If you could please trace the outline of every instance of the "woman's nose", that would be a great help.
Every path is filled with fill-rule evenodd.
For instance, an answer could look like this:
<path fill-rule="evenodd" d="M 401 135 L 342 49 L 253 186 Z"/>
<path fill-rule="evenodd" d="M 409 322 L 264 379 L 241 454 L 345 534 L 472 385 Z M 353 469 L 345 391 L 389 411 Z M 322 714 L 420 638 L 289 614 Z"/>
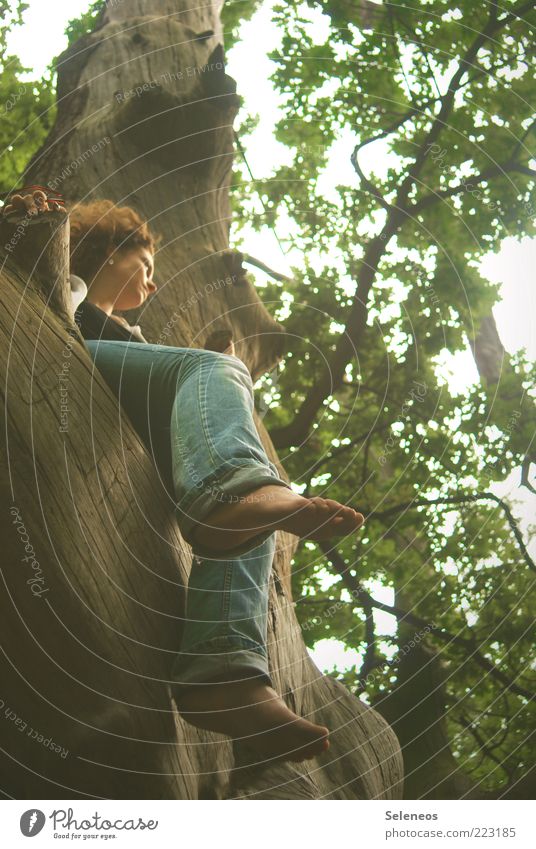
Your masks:
<path fill-rule="evenodd" d="M 157 290 L 157 286 L 155 282 L 151 280 L 150 279 L 147 283 L 148 289 L 149 289 L 149 293 L 153 293 Z"/>

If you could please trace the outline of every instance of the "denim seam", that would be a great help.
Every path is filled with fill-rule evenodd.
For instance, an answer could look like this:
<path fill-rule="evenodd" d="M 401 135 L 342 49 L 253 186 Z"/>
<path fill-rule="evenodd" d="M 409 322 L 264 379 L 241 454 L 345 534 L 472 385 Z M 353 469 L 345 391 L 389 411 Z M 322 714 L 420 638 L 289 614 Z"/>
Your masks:
<path fill-rule="evenodd" d="M 205 441 L 207 445 L 211 459 L 214 464 L 221 463 L 222 457 L 218 454 L 215 460 L 214 447 L 215 443 L 210 428 L 210 424 L 206 413 L 208 408 L 206 401 L 206 397 L 208 389 L 208 380 L 205 380 L 202 385 L 201 377 L 204 373 L 203 364 L 201 365 L 198 372 L 198 401 L 204 433 Z M 251 377 L 247 368 L 244 364 L 242 368 L 238 368 L 240 361 L 238 360 L 232 363 L 235 372 L 241 375 L 242 379 L 247 376 L 248 380 L 246 380 L 248 390 L 249 408 L 251 414 L 253 411 L 253 387 Z M 212 373 L 215 363 L 208 363 L 206 367 Z M 201 396 L 204 391 L 203 398 Z"/>
<path fill-rule="evenodd" d="M 198 389 L 197 398 L 201 421 L 202 423 L 203 434 L 210 458 L 213 464 L 221 462 L 221 458 L 218 457 L 216 461 L 210 442 L 210 434 L 208 424 L 207 411 L 207 407 L 206 403 L 203 403 L 201 398 L 203 369 L 201 365 L 197 373 L 197 379 Z M 206 393 L 206 380 L 204 383 L 205 391 Z"/>
<path fill-rule="evenodd" d="M 226 563 L 225 569 L 224 584 L 222 594 L 222 622 L 228 623 L 227 622 L 230 610 L 232 585 L 232 573 L 233 567 L 232 563 Z"/>
<path fill-rule="evenodd" d="M 220 464 L 216 470 L 205 476 L 195 488 L 204 492 L 197 493 L 193 490 L 184 497 L 177 505 L 183 507 L 185 501 L 189 508 L 198 501 L 200 496 L 210 493 L 215 488 L 210 484 L 215 483 L 221 484 L 225 482 L 234 474 L 238 471 L 244 468 L 250 467 L 264 477 L 268 476 L 273 480 L 275 484 L 282 484 L 288 488 L 291 488 L 288 483 L 275 475 L 271 469 L 247 458 L 234 458 L 232 462 L 226 461 Z"/>
<path fill-rule="evenodd" d="M 181 465 L 188 467 L 188 472 L 191 478 L 190 466 L 184 458 L 188 456 L 181 429 L 176 414 L 175 416 L 176 406 L 175 402 L 172 409 L 172 416 L 171 423 L 173 427 L 170 430 L 170 438 L 172 432 L 174 433 Z M 196 481 L 193 485 L 201 490 L 202 486 L 198 486 L 198 482 Z"/>
<path fill-rule="evenodd" d="M 182 650 L 178 653 L 185 656 L 214 655 L 221 654 L 227 658 L 229 654 L 228 648 L 236 648 L 236 650 L 245 650 L 252 651 L 264 658 L 268 657 L 266 647 L 259 644 L 248 638 L 235 635 L 220 636 L 213 637 L 207 640 L 196 643 L 191 646 L 186 650 Z M 223 650 L 220 652 L 214 652 L 218 648 Z"/>
<path fill-rule="evenodd" d="M 212 549 L 201 547 L 199 543 L 193 543 L 192 548 L 194 552 L 206 559 L 218 560 L 231 558 L 235 559 L 246 553 L 256 549 L 268 539 L 274 533 L 271 531 L 265 531 L 258 535 L 249 539 L 241 545 L 231 550 L 227 550 L 222 553 Z"/>
<path fill-rule="evenodd" d="M 213 654 L 207 654 L 207 663 L 204 663 L 202 656 L 198 655 L 196 659 L 190 659 L 182 663 L 176 662 L 171 671 L 173 692 L 179 695 L 190 687 L 206 683 L 212 683 L 216 677 L 218 681 L 238 681 L 254 677 L 263 679 L 269 686 L 273 686 L 268 657 L 252 650 L 244 650 L 242 656 L 233 661 L 227 656 L 220 659 Z M 247 672 L 247 677 L 242 673 Z"/>

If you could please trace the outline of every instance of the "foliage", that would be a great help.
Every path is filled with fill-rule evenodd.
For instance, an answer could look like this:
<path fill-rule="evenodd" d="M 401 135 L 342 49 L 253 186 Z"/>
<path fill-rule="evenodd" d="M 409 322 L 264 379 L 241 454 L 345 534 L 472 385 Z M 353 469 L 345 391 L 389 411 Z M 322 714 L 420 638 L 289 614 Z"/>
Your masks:
<path fill-rule="evenodd" d="M 18 0 L 17 4 L 13 4 L 10 0 L 0 0 L 0 44 L 2 52 L 2 57 L 5 53 L 6 45 L 6 40 L 9 32 L 13 25 L 21 23 L 24 11 L 28 8 L 28 4 L 22 0 Z"/>
<path fill-rule="evenodd" d="M 6 57 L 2 63 L 2 77 L 0 81 L 0 102 L 3 113 L 0 131 L 0 148 L 3 152 L 0 162 L 0 193 L 5 194 L 24 181 L 24 170 L 33 155 L 42 145 L 55 122 L 56 111 L 55 94 L 57 56 L 52 61 L 45 76 L 39 80 L 26 80 L 29 70 L 23 67 L 17 57 Z M 69 21 L 65 31 L 69 46 L 94 29 L 104 6 L 103 0 L 94 0 L 80 17 Z M 11 17 L 2 14 L 3 23 L 0 27 L 0 43 L 5 54 L 5 41 L 11 27 L 22 22 L 22 14 L 29 4 L 19 1 L 16 11 L 6 0 L 0 0 L 0 11 L 4 13 L 11 8 Z"/>
<path fill-rule="evenodd" d="M 224 36 L 224 42 L 226 50 L 230 50 L 232 46 L 236 43 L 241 25 L 246 21 L 250 20 L 254 13 L 261 5 L 262 0 L 233 0 L 224 3 L 221 12 L 221 19 Z"/>
<path fill-rule="evenodd" d="M 461 354 L 496 300 L 497 289 L 478 273 L 479 260 L 509 235 L 534 235 L 534 130 L 533 75 L 529 64 L 531 31 L 536 23 L 534 4 L 449 2 L 361 4 L 338 0 L 276 5 L 273 17 L 281 31 L 280 48 L 273 53 L 273 82 L 285 101 L 275 135 L 292 157 L 256 186 L 263 210 L 248 181 L 235 192 L 235 210 L 242 226 L 274 227 L 303 258 L 291 284 L 271 283 L 261 290 L 268 308 L 283 322 L 294 340 L 276 378 L 265 378 L 260 387 L 270 408 L 264 422 L 285 453 L 285 468 L 306 494 L 324 495 L 361 508 L 368 518 L 363 535 L 337 544 L 342 575 L 312 543 L 300 546 L 295 556 L 293 586 L 306 641 L 311 646 L 324 637 L 339 640 L 377 665 L 364 690 L 372 701 L 392 686 L 396 667 L 388 664 L 397 646 L 388 617 L 377 618 L 374 639 L 366 629 L 364 601 L 353 592 L 357 584 L 375 595 L 393 592 L 399 606 L 448 633 L 463 637 L 510 680 L 533 692 L 535 655 L 531 633 L 534 576 L 500 504 L 482 496 L 511 473 L 534 448 L 534 366 L 522 355 L 504 362 L 500 382 L 470 381 L 464 393 L 455 394 L 444 377 L 445 352 Z M 528 701 L 467 657 L 467 650 L 434 635 L 426 639 L 450 668 L 446 683 L 447 714 L 452 750 L 464 769 L 492 792 L 512 781 L 530 758 L 526 729 L 535 723 Z M 289 428 L 323 379 L 327 388 L 314 416 L 291 436 Z M 355 177 L 333 188 L 335 165 L 342 149 L 354 155 Z M 336 351 L 345 324 L 356 352 L 338 364 Z M 361 693 L 364 667 L 333 673 Z M 364 324 L 352 323 L 359 301 L 367 305 Z M 415 500 L 437 502 L 432 507 L 407 506 Z M 462 505 L 448 500 L 466 495 Z M 521 8 L 524 22 L 511 13 Z M 370 292 L 366 278 L 372 264 Z"/>
<path fill-rule="evenodd" d="M 0 194 L 8 193 L 21 182 L 21 176 L 31 154 L 40 147 L 53 125 L 55 112 L 52 80 L 50 75 L 41 80 L 27 80 L 28 69 L 24 68 L 17 57 L 6 55 L 6 39 L 11 28 L 22 22 L 22 16 L 28 4 L 20 2 L 17 5 L 1 1 L 0 6 L 1 17 L 0 34 L 0 44 L 2 52 L 0 83 L 0 108 L 2 115 L 0 126 Z"/>
<path fill-rule="evenodd" d="M 88 10 L 79 17 L 75 19 L 70 20 L 66 28 L 65 33 L 68 39 L 69 46 L 85 35 L 93 31 L 98 20 L 105 5 L 104 0 L 94 0 L 90 4 Z"/>

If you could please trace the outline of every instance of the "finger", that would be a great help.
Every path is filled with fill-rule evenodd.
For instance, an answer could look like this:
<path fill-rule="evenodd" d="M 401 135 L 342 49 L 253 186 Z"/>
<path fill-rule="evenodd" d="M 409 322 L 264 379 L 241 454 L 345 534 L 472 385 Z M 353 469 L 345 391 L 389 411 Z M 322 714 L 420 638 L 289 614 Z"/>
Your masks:
<path fill-rule="evenodd" d="M 16 194 L 12 196 L 11 201 L 11 205 L 16 209 L 25 208 L 24 200 L 23 196 L 19 194 Z"/>
<path fill-rule="evenodd" d="M 22 197 L 23 206 L 28 214 L 31 216 L 38 214 L 38 210 L 34 200 L 33 195 L 28 194 Z"/>
<path fill-rule="evenodd" d="M 47 201 L 47 197 L 45 193 L 41 190 L 35 190 L 33 193 L 34 204 L 38 211 L 38 214 L 41 214 L 50 211 Z"/>

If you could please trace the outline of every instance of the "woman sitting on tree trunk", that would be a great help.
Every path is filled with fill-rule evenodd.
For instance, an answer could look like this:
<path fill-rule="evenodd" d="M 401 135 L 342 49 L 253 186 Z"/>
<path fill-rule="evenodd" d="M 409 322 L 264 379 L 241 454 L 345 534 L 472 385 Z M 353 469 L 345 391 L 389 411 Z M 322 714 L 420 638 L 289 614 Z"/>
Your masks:
<path fill-rule="evenodd" d="M 353 533 L 364 523 L 362 514 L 333 500 L 319 497 L 305 498 L 293 492 L 266 455 L 253 419 L 253 392 L 251 375 L 227 337 L 224 352 L 150 344 L 116 312 L 138 308 L 157 288 L 152 279 L 156 239 L 145 222 L 129 206 L 117 207 L 109 200 L 77 205 L 70 213 L 72 283 L 88 293 L 75 314 L 93 361 L 113 390 L 153 458 L 171 496 L 182 535 L 191 546 L 194 555 L 187 596 L 187 615 L 181 645 L 172 670 L 172 692 L 180 714 L 191 724 L 244 741 L 265 757 L 299 761 L 317 756 L 329 747 L 328 730 L 294 714 L 271 686 L 266 647 L 269 579 L 275 548 L 275 531 L 280 529 L 314 541 Z"/>

